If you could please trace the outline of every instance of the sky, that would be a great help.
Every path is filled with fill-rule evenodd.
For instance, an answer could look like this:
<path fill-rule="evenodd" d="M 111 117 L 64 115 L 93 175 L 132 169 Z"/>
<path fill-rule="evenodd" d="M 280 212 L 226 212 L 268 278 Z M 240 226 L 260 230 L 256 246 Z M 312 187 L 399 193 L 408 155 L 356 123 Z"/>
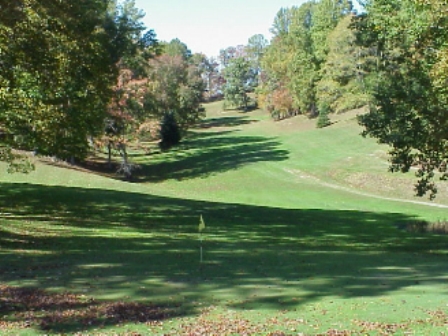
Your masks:
<path fill-rule="evenodd" d="M 136 7 L 141 9 L 147 14 L 143 20 L 148 29 L 154 29 L 158 39 L 162 41 L 169 41 L 178 37 L 194 53 L 203 53 L 209 57 L 218 55 L 220 50 L 230 46 L 245 45 L 250 37 L 257 34 L 263 34 L 268 40 L 272 39 L 269 31 L 280 8 L 285 7 L 299 6 L 306 0 L 226 0 L 222 1 L 192 0 L 135 0 Z"/>

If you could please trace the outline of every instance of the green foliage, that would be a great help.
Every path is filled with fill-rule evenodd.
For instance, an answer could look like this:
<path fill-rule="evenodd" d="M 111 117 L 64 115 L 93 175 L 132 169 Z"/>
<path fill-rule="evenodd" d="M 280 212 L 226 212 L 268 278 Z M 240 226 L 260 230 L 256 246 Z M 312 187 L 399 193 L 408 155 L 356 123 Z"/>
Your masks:
<path fill-rule="evenodd" d="M 331 125 L 331 121 L 329 117 L 329 115 L 330 109 L 328 105 L 321 106 L 323 107 L 319 109 L 319 113 L 316 126 L 318 127 L 316 128 L 323 128 L 328 126 Z"/>
<path fill-rule="evenodd" d="M 319 105 L 324 104 L 330 107 L 331 111 L 337 113 L 346 111 L 367 105 L 371 99 L 366 87 L 365 78 L 365 69 L 368 59 L 366 55 L 366 51 L 361 47 L 356 45 L 356 39 L 355 34 L 350 27 L 352 22 L 352 16 L 350 15 L 340 20 L 335 29 L 329 34 L 327 39 L 328 47 L 328 54 L 325 62 L 320 72 L 321 79 L 317 84 L 317 88 L 316 98 Z"/>
<path fill-rule="evenodd" d="M 324 73 L 321 69 L 325 63 L 329 50 L 328 37 L 341 19 L 348 16 L 351 10 L 351 3 L 347 1 L 322 0 L 317 2 L 311 1 L 306 2 L 299 7 L 294 7 L 280 10 L 274 22 L 273 30 L 275 36 L 270 46 L 268 47 L 262 62 L 262 68 L 264 72 L 261 91 L 264 105 L 269 111 L 279 111 L 283 108 L 276 105 L 278 101 L 268 94 L 277 90 L 288 90 L 294 102 L 288 114 L 295 115 L 292 111 L 296 111 L 311 116 L 316 116 L 319 101 L 318 86 Z M 322 85 L 321 92 L 328 91 L 328 83 Z M 332 91 L 338 90 L 336 82 L 336 88 L 331 88 Z M 334 96 L 334 92 L 329 94 Z"/>
<path fill-rule="evenodd" d="M 172 111 L 165 113 L 161 122 L 160 133 L 160 137 L 161 139 L 160 144 L 160 148 L 164 150 L 168 149 L 173 146 L 177 145 L 181 139 L 181 134 L 180 129 L 177 123 L 175 115 Z"/>
<path fill-rule="evenodd" d="M 8 170 L 7 168 L 8 173 L 14 173 L 18 172 L 23 173 L 28 173 L 34 170 L 35 168 L 34 164 L 31 163 L 29 159 L 22 155 L 14 153 L 12 149 L 8 147 L 4 147 L 0 146 L 0 161 L 8 163 Z"/>
<path fill-rule="evenodd" d="M 251 66 L 250 62 L 243 57 L 238 57 L 230 60 L 228 66 L 224 69 L 223 74 L 226 83 L 224 87 L 225 102 L 238 108 L 248 109 L 249 98 L 248 93 L 253 91 L 256 84 L 256 80 L 257 74 Z"/>
<path fill-rule="evenodd" d="M 188 61 L 191 58 L 192 54 L 185 43 L 181 42 L 178 38 L 176 38 L 167 43 L 163 43 L 162 45 L 164 54 L 175 57 L 176 56 L 181 56 L 184 61 Z"/>
<path fill-rule="evenodd" d="M 270 28 L 270 32 L 276 37 L 281 37 L 288 34 L 289 32 L 293 13 L 297 8 L 298 7 L 293 7 L 291 8 L 281 8 L 277 13 L 274 19 L 274 21 L 272 27 Z"/>
<path fill-rule="evenodd" d="M 249 61 L 253 70 L 256 75 L 256 82 L 254 83 L 254 87 L 258 85 L 258 77 L 261 71 L 261 60 L 269 43 L 267 39 L 261 34 L 257 34 L 249 38 L 247 45 L 245 49 L 246 57 Z"/>
<path fill-rule="evenodd" d="M 248 39 L 248 42 L 246 48 L 246 52 L 248 55 L 249 59 L 254 60 L 252 61 L 258 64 L 263 55 L 264 52 L 269 43 L 267 39 L 261 34 L 257 34 L 252 36 Z"/>
<path fill-rule="evenodd" d="M 292 60 L 288 65 L 288 81 L 287 85 L 292 94 L 296 106 L 301 113 L 308 113 L 312 115 L 315 113 L 315 83 L 317 79 L 317 66 L 315 62 L 313 41 L 312 40 L 312 18 L 314 17 L 315 7 L 315 3 L 309 2 L 303 5 L 295 12 L 288 37 L 288 43 L 290 43 L 293 53 Z"/>
<path fill-rule="evenodd" d="M 328 42 L 328 36 L 333 30 L 341 19 L 351 13 L 352 9 L 352 1 L 348 0 L 321 0 L 317 2 L 313 12 L 312 19 L 311 36 L 313 43 L 313 53 L 318 68 L 325 62 L 329 51 Z"/>
<path fill-rule="evenodd" d="M 434 15 L 436 5 L 430 3 L 423 6 L 414 1 L 376 1 L 367 7 L 369 12 L 359 21 L 359 41 L 377 48 L 377 85 L 373 90 L 374 99 L 369 114 L 360 117 L 360 122 L 365 128 L 363 135 L 376 137 L 379 142 L 389 144 L 392 148 L 390 152 L 391 158 L 391 170 L 406 172 L 414 165 L 418 168 L 417 174 L 419 178 L 416 188 L 417 195 L 421 196 L 428 193 L 432 199 L 438 191 L 435 182 L 436 171 L 440 171 L 442 180 L 447 178 L 446 164 L 448 159 L 448 120 L 447 115 L 448 103 L 446 90 L 437 85 L 440 78 L 436 67 L 444 64 L 441 58 L 448 42 L 448 23 L 445 17 Z"/>
<path fill-rule="evenodd" d="M 6 133 L 13 136 L 7 138 L 8 146 L 29 150 L 36 150 L 41 154 L 54 155 L 62 159 L 75 158 L 84 159 L 89 151 L 88 137 L 100 135 L 103 129 L 103 121 L 107 114 L 107 107 L 113 94 L 111 88 L 115 82 L 118 74 L 117 63 L 121 57 L 133 53 L 134 39 L 142 28 L 140 24 L 134 24 L 130 14 L 140 16 L 130 10 L 134 2 L 128 1 L 115 11 L 108 6 L 110 2 L 102 0 L 69 2 L 43 2 L 31 0 L 20 6 L 12 5 L 2 9 L 0 24 L 0 48 L 1 52 L 0 73 L 0 123 Z M 10 15 L 21 19 L 15 20 L 6 19 Z"/>
<path fill-rule="evenodd" d="M 199 67 L 184 60 L 180 55 L 174 56 L 164 54 L 150 61 L 151 67 L 149 82 L 146 85 L 147 89 L 144 95 L 143 107 L 149 116 L 161 120 L 165 115 L 167 110 L 175 114 L 176 121 L 182 133 L 200 120 L 204 114 L 204 110 L 201 104 L 205 83 L 201 77 L 201 73 Z"/>

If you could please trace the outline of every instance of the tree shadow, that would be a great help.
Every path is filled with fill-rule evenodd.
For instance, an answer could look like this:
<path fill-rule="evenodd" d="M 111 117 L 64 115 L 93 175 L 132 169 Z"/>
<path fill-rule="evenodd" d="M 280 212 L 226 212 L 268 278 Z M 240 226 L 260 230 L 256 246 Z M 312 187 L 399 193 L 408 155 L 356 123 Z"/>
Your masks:
<path fill-rule="evenodd" d="M 171 148 L 168 152 L 162 153 L 157 144 L 153 144 L 150 149 L 132 150 L 128 155 L 129 159 L 138 161 L 134 171 L 132 182 L 160 182 L 170 179 L 176 179 L 180 180 L 207 176 L 238 168 L 243 165 L 263 161 L 279 161 L 288 159 L 288 151 L 279 148 L 281 144 L 273 138 L 269 138 L 253 136 L 237 136 L 231 134 L 237 131 L 236 127 L 253 123 L 258 121 L 247 117 L 229 116 L 228 117 L 210 118 L 203 120 L 195 129 L 190 130 L 179 146 Z M 108 163 L 105 157 L 94 155 L 84 162 L 74 165 L 63 162 L 55 162 L 47 160 L 42 161 L 47 164 L 70 169 L 86 171 L 109 178 L 122 180 L 124 178 L 117 173 L 120 166 L 121 157 L 115 156 L 116 161 Z M 162 160 L 153 158 L 162 155 Z M 224 158 L 224 161 L 218 161 L 217 158 Z M 221 128 L 230 128 L 227 130 L 218 130 Z M 210 132 L 204 130 L 216 129 Z"/>
<path fill-rule="evenodd" d="M 193 137 L 183 143 L 178 147 L 174 148 L 164 155 L 163 159 L 159 161 L 153 160 L 148 160 L 148 163 L 141 163 L 134 180 L 136 182 L 160 182 L 171 179 L 181 180 L 201 177 L 203 178 L 215 174 L 237 169 L 245 165 L 263 161 L 280 161 L 287 160 L 289 156 L 289 152 L 281 148 L 281 143 L 273 138 L 269 138 L 257 136 L 223 136 L 209 137 L 201 133 Z"/>
<path fill-rule="evenodd" d="M 180 305 L 173 302 L 165 304 L 158 304 L 118 301 L 95 300 L 84 295 L 66 292 L 60 293 L 54 293 L 31 287 L 22 287 L 0 286 L 2 297 L 0 304 L 0 313 L 4 316 L 10 316 L 13 311 L 13 317 L 6 318 L 2 327 L 21 328 L 35 327 L 48 332 L 59 333 L 73 333 L 85 330 L 85 325 L 89 328 L 103 328 L 128 323 L 143 323 L 147 324 L 158 323 L 166 319 L 182 316 L 184 312 L 179 309 Z"/>
<path fill-rule="evenodd" d="M 212 118 L 208 118 L 200 123 L 197 127 L 199 129 L 206 129 L 220 127 L 234 127 L 251 124 L 252 123 L 258 122 L 258 120 L 246 118 L 248 117 L 242 117 L 228 116 L 226 117 Z"/>
<path fill-rule="evenodd" d="M 425 234 L 413 234 L 397 228 L 397 224 L 416 220 L 411 216 L 398 213 L 365 212 L 344 210 L 292 209 L 176 199 L 136 193 L 104 190 L 3 183 L 1 187 L 0 204 L 0 246 L 1 250 L 0 281 L 4 283 L 22 283 L 36 288 L 83 293 L 92 297 L 111 296 L 127 302 L 144 301 L 165 307 L 170 302 L 188 315 L 195 314 L 196 303 L 209 304 L 219 303 L 237 309 L 294 309 L 328 297 L 354 298 L 383 296 L 408 287 L 446 283 L 448 237 Z M 202 213 L 207 226 L 203 236 L 204 262 L 199 264 L 198 221 Z M 70 320 L 52 327 L 66 333 L 77 328 L 90 329 L 80 319 L 77 323 Z M 19 308 L 15 308 L 5 314 L 12 315 Z M 83 311 L 87 307 L 81 306 L 75 311 Z M 18 315 L 18 320 L 24 323 L 24 318 Z"/>
<path fill-rule="evenodd" d="M 137 164 L 131 181 L 135 183 L 150 182 L 161 182 L 171 179 L 182 180 L 186 179 L 201 178 L 239 168 L 245 165 L 263 161 L 279 161 L 288 160 L 289 152 L 281 147 L 281 143 L 274 138 L 269 138 L 258 136 L 234 136 L 235 130 L 215 132 L 190 131 L 187 138 L 178 145 L 165 152 L 156 147 L 146 153 L 131 152 L 127 156 Z M 90 172 L 107 178 L 124 180 L 117 172 L 120 165 L 118 161 L 113 161 L 109 164 L 105 158 L 97 155 L 92 157 L 84 162 L 76 165 L 69 164 L 61 161 L 53 162 L 49 160 L 43 161 L 45 164 L 73 170 Z"/>

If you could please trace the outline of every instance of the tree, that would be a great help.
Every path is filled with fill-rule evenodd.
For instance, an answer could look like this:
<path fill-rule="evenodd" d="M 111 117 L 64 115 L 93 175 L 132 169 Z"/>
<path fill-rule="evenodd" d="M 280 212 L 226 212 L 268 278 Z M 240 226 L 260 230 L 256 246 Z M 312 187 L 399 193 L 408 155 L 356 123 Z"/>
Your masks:
<path fill-rule="evenodd" d="M 275 18 L 271 32 L 275 35 L 270 44 L 265 49 L 260 63 L 261 67 L 260 76 L 260 84 L 257 90 L 257 96 L 258 104 L 267 110 L 276 121 L 296 113 L 295 99 L 290 89 L 289 85 L 291 81 L 290 65 L 294 57 L 295 47 L 290 36 L 290 30 L 293 19 L 299 10 L 296 6 L 292 8 L 284 8 L 280 9 Z"/>
<path fill-rule="evenodd" d="M 249 98 L 248 93 L 254 90 L 254 85 L 256 77 L 256 74 L 249 61 L 242 57 L 238 57 L 230 60 L 229 64 L 224 70 L 223 74 L 226 82 L 224 89 L 224 93 L 225 101 L 238 108 L 244 108 L 244 111 L 248 109 Z"/>
<path fill-rule="evenodd" d="M 183 60 L 187 61 L 191 58 L 192 54 L 185 43 L 181 42 L 178 38 L 174 38 L 176 39 L 173 39 L 168 43 L 163 44 L 163 49 L 164 49 L 163 53 L 168 55 L 171 56 L 180 56 L 184 59 Z"/>
<path fill-rule="evenodd" d="M 312 19 L 311 35 L 313 42 L 315 62 L 317 63 L 318 69 L 325 61 L 329 50 L 328 47 L 328 35 L 336 26 L 341 19 L 351 13 L 353 8 L 351 0 L 320 0 L 316 5 L 313 12 Z"/>
<path fill-rule="evenodd" d="M 161 137 L 160 145 L 161 149 L 165 150 L 171 147 L 176 145 L 180 142 L 181 138 L 181 133 L 178 125 L 176 119 L 175 114 L 171 111 L 167 111 L 164 115 L 161 122 L 160 133 L 160 139 Z"/>
<path fill-rule="evenodd" d="M 289 65 L 292 61 L 294 49 L 286 35 L 275 37 L 267 47 L 260 62 L 261 70 L 259 78 L 260 82 L 256 91 L 257 95 L 258 104 L 270 112 L 272 117 L 276 120 L 288 115 L 294 110 L 294 100 L 291 93 L 287 87 L 290 82 L 289 69 Z"/>
<path fill-rule="evenodd" d="M 328 105 L 324 105 L 319 109 L 319 113 L 316 126 L 318 127 L 316 128 L 323 128 L 328 126 L 331 125 L 331 121 L 329 117 L 329 111 L 330 109 Z"/>
<path fill-rule="evenodd" d="M 254 64 L 252 66 L 259 71 L 261 59 L 269 43 L 269 41 L 261 34 L 257 34 L 252 36 L 248 39 L 247 47 L 246 45 L 247 58 Z"/>
<path fill-rule="evenodd" d="M 321 69 L 319 82 L 317 84 L 316 98 L 319 110 L 323 107 L 328 110 L 327 113 L 331 111 L 337 113 L 342 112 L 367 105 L 371 98 L 364 83 L 366 75 L 365 66 L 371 59 L 368 50 L 356 45 L 356 37 L 354 31 L 350 28 L 352 23 L 353 15 L 348 15 L 339 21 L 338 25 L 335 28 L 327 37 L 328 53 L 326 60 Z"/>
<path fill-rule="evenodd" d="M 186 130 L 203 117 L 204 110 L 201 104 L 205 85 L 197 66 L 186 62 L 180 55 L 174 56 L 164 54 L 150 61 L 151 69 L 149 76 L 149 80 L 146 85 L 147 89 L 144 95 L 143 103 L 143 107 L 149 118 L 153 118 L 161 121 L 165 117 L 168 112 L 175 118 L 176 123 L 180 130 L 182 136 L 185 134 Z"/>
<path fill-rule="evenodd" d="M 237 48 L 235 47 L 231 46 L 220 50 L 219 59 L 220 63 L 222 67 L 227 67 L 230 61 L 231 60 L 236 57 L 237 57 Z"/>
<path fill-rule="evenodd" d="M 258 80 L 261 73 L 261 60 L 268 45 L 268 40 L 262 34 L 254 35 L 248 39 L 248 43 L 245 48 L 246 54 L 246 59 L 249 61 L 255 75 L 255 80 L 253 84 L 254 87 L 258 86 Z"/>
<path fill-rule="evenodd" d="M 2 4 L 0 27 L 0 124 L 3 132 L 7 135 L 2 142 L 4 147 L 34 150 L 41 154 L 54 155 L 62 159 L 85 158 L 89 150 L 88 138 L 98 136 L 102 131 L 110 99 L 114 96 L 112 88 L 118 75 L 118 62 L 133 46 L 127 42 L 134 41 L 135 34 L 142 26 L 132 26 L 127 15 L 116 16 L 107 0 L 83 0 L 72 2 L 27 0 L 10 2 L 7 6 Z M 133 3 L 129 1 L 122 6 Z"/>
<path fill-rule="evenodd" d="M 369 113 L 359 118 L 360 123 L 365 129 L 362 135 L 376 137 L 379 142 L 391 145 L 391 171 L 408 171 L 413 164 L 418 168 L 416 189 L 417 195 L 421 196 L 429 192 L 431 198 L 435 197 L 437 190 L 434 178 L 439 170 L 441 179 L 447 179 L 448 141 L 448 96 L 446 86 L 446 72 L 440 69 L 446 69 L 447 62 L 446 53 L 448 38 L 448 23 L 446 15 L 440 14 L 447 11 L 447 5 L 442 1 L 415 1 L 411 0 L 393 1 L 378 0 L 367 5 L 367 13 L 360 18 L 357 23 L 359 43 L 375 45 L 377 52 L 376 70 L 378 79 L 372 89 L 374 98 Z"/>
<path fill-rule="evenodd" d="M 0 122 L 5 132 L 13 136 L 7 138 L 6 145 L 16 148 L 35 149 L 41 153 L 55 155 L 64 159 L 72 157 L 84 158 L 88 150 L 87 136 L 97 134 L 101 128 L 107 102 L 111 94 L 110 85 L 114 78 L 114 58 L 108 51 L 112 49 L 112 42 L 104 27 L 109 19 L 107 13 L 107 3 L 103 1 L 80 1 L 75 3 L 55 2 L 41 2 L 30 0 L 20 6 L 17 2 L 11 9 L 19 19 L 13 21 L 5 20 L 0 23 L 0 32 L 2 60 L 0 67 L 1 96 L 0 111 Z"/>
<path fill-rule="evenodd" d="M 314 116 L 316 108 L 315 88 L 315 84 L 318 78 L 318 68 L 315 61 L 314 51 L 315 47 L 313 43 L 312 35 L 313 21 L 316 4 L 312 2 L 305 3 L 296 10 L 291 23 L 290 33 L 287 37 L 292 47 L 292 56 L 291 61 L 288 65 L 288 76 L 289 80 L 287 86 L 294 98 L 294 104 L 301 113 Z"/>
<path fill-rule="evenodd" d="M 276 37 L 280 37 L 289 33 L 291 21 L 293 14 L 293 13 L 297 8 L 298 7 L 293 7 L 291 8 L 281 8 L 277 13 L 274 19 L 274 22 L 270 30 L 271 33 Z"/>
<path fill-rule="evenodd" d="M 351 10 L 351 2 L 343 0 L 322 0 L 304 2 L 300 7 L 283 8 L 277 13 L 272 30 L 275 35 L 263 58 L 262 65 L 262 71 L 264 71 L 263 81 L 259 96 L 273 116 L 281 114 L 290 116 L 300 113 L 316 117 L 319 108 L 317 90 L 319 82 L 323 74 L 321 70 L 327 59 L 329 50 L 328 41 L 329 35 L 341 19 L 350 14 Z M 285 104 L 288 100 L 276 99 L 280 97 L 286 98 L 292 96 L 293 102 L 288 113 L 284 113 Z"/>
<path fill-rule="evenodd" d="M 207 98 L 212 99 L 217 96 L 220 90 L 220 80 L 219 65 L 213 57 L 209 58 L 206 55 L 198 53 L 195 53 L 190 60 L 190 63 L 195 66 L 196 66 L 199 73 L 205 84 L 204 90 L 208 93 Z"/>
<path fill-rule="evenodd" d="M 295 114 L 296 114 L 296 110 L 294 106 L 294 100 L 290 92 L 287 88 L 283 87 L 278 87 L 273 90 L 269 97 L 269 104 L 266 109 L 270 112 L 271 116 L 274 120 L 280 120 L 285 118 L 290 117 Z"/>

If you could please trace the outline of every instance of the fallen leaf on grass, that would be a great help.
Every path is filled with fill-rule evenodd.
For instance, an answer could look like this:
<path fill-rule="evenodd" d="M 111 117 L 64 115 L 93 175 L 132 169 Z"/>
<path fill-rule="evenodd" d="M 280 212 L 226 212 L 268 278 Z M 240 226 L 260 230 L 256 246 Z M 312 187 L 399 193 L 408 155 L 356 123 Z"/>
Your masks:
<path fill-rule="evenodd" d="M 302 319 L 291 319 L 284 317 L 281 311 L 279 316 L 270 318 L 262 322 L 253 322 L 245 318 L 240 314 L 233 311 L 216 314 L 216 307 L 209 307 L 203 309 L 200 316 L 180 325 L 179 329 L 171 334 L 165 334 L 165 336 L 209 336 L 213 335 L 222 336 L 232 335 L 249 336 L 285 336 L 298 335 L 296 330 L 306 322 Z M 284 329 L 287 328 L 288 332 L 282 331 L 277 329 Z"/>
<path fill-rule="evenodd" d="M 78 324 L 80 329 L 95 326 L 116 325 L 128 323 L 144 323 L 157 325 L 161 320 L 178 315 L 179 305 L 161 306 L 151 304 L 128 302 L 122 302 L 98 301 L 94 299 L 71 293 L 50 293 L 39 289 L 18 287 L 0 286 L 0 314 L 8 317 L 0 322 L 0 330 L 28 328 L 32 326 L 37 326 L 43 330 L 57 329 L 61 330 L 68 325 Z"/>
<path fill-rule="evenodd" d="M 354 321 L 354 323 L 363 328 L 361 332 L 366 332 L 373 331 L 377 332 L 381 335 L 390 335 L 394 334 L 400 329 L 406 329 L 408 328 L 408 324 L 404 323 L 388 323 L 378 322 L 358 321 Z"/>
<path fill-rule="evenodd" d="M 318 334 L 317 336 L 350 336 L 354 334 L 354 331 L 344 330 L 331 329 L 322 334 Z"/>

